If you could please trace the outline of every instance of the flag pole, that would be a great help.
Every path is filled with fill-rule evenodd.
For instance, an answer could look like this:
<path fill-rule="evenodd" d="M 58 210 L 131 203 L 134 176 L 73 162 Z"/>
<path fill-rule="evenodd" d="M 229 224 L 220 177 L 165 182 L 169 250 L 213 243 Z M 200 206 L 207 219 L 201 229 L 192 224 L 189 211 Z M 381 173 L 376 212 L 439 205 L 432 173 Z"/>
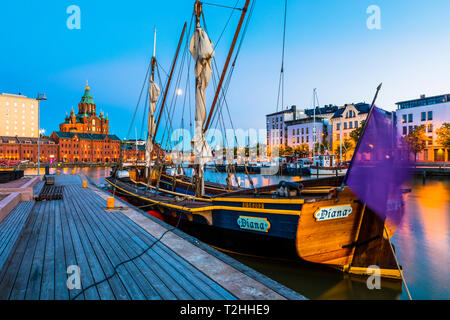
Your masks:
<path fill-rule="evenodd" d="M 361 143 L 362 139 L 363 136 L 365 132 L 369 121 L 372 115 L 374 109 L 375 103 L 382 86 L 381 82 L 377 88 L 376 93 L 373 100 L 370 108 L 369 113 L 364 124 L 360 135 L 353 154 L 352 159 L 347 170 L 346 174 L 342 183 L 342 187 L 346 184 L 348 177 L 350 171 Z"/>

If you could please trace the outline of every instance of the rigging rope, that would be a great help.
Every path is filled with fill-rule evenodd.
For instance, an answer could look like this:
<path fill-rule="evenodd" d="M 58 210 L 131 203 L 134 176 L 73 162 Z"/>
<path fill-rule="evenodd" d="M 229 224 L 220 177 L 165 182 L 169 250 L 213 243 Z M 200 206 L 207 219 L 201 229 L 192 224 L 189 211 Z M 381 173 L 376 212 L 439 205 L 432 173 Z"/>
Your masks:
<path fill-rule="evenodd" d="M 280 105 L 280 95 L 281 97 L 281 110 L 283 109 L 284 105 L 284 70 L 285 50 L 286 31 L 287 11 L 287 0 L 285 0 L 284 22 L 283 30 L 283 34 L 282 55 L 282 61 L 280 74 L 278 90 L 277 105 L 277 112 L 278 112 Z"/>
<path fill-rule="evenodd" d="M 150 71 L 151 67 L 151 63 L 150 62 L 144 79 L 144 80 L 141 91 L 139 97 L 132 120 L 130 126 L 130 127 L 126 136 L 127 140 L 130 135 L 131 131 L 133 127 L 134 121 L 139 107 L 142 96 Z"/>
<path fill-rule="evenodd" d="M 202 4 L 206 5 L 215 6 L 219 7 L 226 8 L 234 10 L 242 11 L 244 9 L 240 8 L 235 7 L 237 6 L 234 7 L 228 6 L 212 3 L 202 2 Z"/>

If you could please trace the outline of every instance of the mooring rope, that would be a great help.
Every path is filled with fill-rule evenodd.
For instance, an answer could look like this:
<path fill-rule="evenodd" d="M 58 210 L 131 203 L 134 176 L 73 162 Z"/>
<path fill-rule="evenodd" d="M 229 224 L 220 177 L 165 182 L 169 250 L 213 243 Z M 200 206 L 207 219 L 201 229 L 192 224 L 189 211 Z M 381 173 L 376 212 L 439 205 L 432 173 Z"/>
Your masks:
<path fill-rule="evenodd" d="M 390 240 L 390 235 L 385 225 L 384 228 L 384 229 L 386 233 L 388 241 L 396 263 L 398 269 L 400 273 L 401 278 L 406 290 L 409 300 L 413 300 L 409 290 L 407 284 L 400 266 L 396 256 L 395 251 L 392 244 Z"/>

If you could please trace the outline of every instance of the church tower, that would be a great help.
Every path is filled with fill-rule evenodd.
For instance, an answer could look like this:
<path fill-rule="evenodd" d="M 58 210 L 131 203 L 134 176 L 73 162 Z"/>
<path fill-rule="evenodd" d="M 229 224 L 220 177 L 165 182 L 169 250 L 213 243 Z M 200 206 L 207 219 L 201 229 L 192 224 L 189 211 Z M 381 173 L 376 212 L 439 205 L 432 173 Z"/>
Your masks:
<path fill-rule="evenodd" d="M 96 105 L 93 98 L 90 93 L 90 88 L 87 82 L 84 93 L 78 105 L 78 114 L 75 114 L 73 107 L 70 113 L 70 116 L 66 116 L 65 122 L 60 124 L 60 131 L 63 132 L 84 133 L 97 134 L 109 134 L 109 121 L 104 115 L 102 111 L 98 117 L 96 111 Z"/>

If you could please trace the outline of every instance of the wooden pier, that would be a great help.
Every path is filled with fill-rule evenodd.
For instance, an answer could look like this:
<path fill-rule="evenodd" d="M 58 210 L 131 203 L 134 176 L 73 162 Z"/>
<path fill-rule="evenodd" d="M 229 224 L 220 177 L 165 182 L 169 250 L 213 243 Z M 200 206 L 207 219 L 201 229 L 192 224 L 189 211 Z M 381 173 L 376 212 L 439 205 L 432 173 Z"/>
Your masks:
<path fill-rule="evenodd" d="M 55 186 L 64 186 L 63 198 L 59 200 L 20 203 L 0 225 L 0 299 L 63 300 L 177 300 L 201 300 L 268 299 L 272 300 L 301 299 L 305 298 L 229 257 L 136 208 L 116 198 L 114 210 L 106 210 L 106 198 L 112 196 L 89 183 L 88 188 L 82 188 L 82 179 L 78 176 L 55 176 Z M 80 270 L 81 289 L 69 289 L 67 282 L 73 273 L 71 265 Z M 35 195 L 42 190 L 44 181 L 34 187 Z"/>

